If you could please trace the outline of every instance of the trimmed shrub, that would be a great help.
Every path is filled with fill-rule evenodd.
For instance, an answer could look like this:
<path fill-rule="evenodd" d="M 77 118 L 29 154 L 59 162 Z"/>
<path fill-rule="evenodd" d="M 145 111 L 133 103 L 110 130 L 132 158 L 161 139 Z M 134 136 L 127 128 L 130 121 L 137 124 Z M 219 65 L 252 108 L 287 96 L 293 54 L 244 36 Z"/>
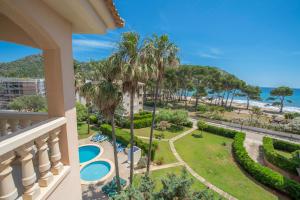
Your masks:
<path fill-rule="evenodd" d="M 223 128 L 210 125 L 206 124 L 208 125 L 202 128 L 204 129 L 201 130 L 208 132 L 218 135 L 230 138 L 234 138 L 236 133 L 238 133 L 238 131 L 231 130 L 229 129 L 225 129 Z"/>
<path fill-rule="evenodd" d="M 183 130 L 184 128 L 185 127 L 178 125 L 174 124 L 170 124 L 172 125 L 168 128 L 168 131 L 173 132 L 178 132 Z"/>
<path fill-rule="evenodd" d="M 167 121 L 173 124 L 190 127 L 192 127 L 192 122 L 189 122 L 188 117 L 188 112 L 184 110 L 180 110 L 162 109 L 164 110 L 160 110 L 156 117 L 156 119 L 158 122 L 163 121 Z"/>
<path fill-rule="evenodd" d="M 285 151 L 291 153 L 297 150 L 300 150 L 300 145 L 298 144 L 293 143 L 281 140 L 275 139 L 273 139 L 273 144 L 274 148 L 280 150 Z"/>
<path fill-rule="evenodd" d="M 137 120 L 133 120 L 134 124 L 134 128 L 138 129 L 141 128 L 150 127 L 152 124 L 152 117 L 148 118 L 145 118 Z M 130 120 L 126 120 L 124 123 L 123 121 L 122 128 L 130 128 Z"/>
<path fill-rule="evenodd" d="M 286 157 L 277 153 L 274 148 L 273 143 L 273 139 L 268 137 L 264 137 L 263 140 L 263 150 L 265 158 L 271 163 L 280 168 L 284 170 L 297 175 L 297 172 L 296 167 L 297 169 L 300 165 L 300 162 L 298 162 L 295 160 L 286 158 Z"/>
<path fill-rule="evenodd" d="M 284 176 L 274 171 L 267 167 L 261 165 L 252 160 L 248 153 L 243 145 L 245 138 L 245 134 L 241 132 L 236 131 L 217 127 L 208 125 L 205 131 L 215 134 L 220 135 L 225 137 L 234 138 L 234 142 L 232 144 L 232 148 L 234 156 L 236 160 L 246 172 L 247 172 L 255 179 L 261 183 L 267 186 L 282 192 L 289 196 L 293 199 L 300 199 L 300 185 L 299 183 Z"/>
<path fill-rule="evenodd" d="M 125 146 L 128 146 L 130 142 L 130 133 L 126 131 L 116 128 L 116 139 L 120 142 Z M 135 136 L 134 139 L 134 144 L 140 148 L 141 148 L 144 154 L 146 154 L 147 153 L 149 148 L 149 144 L 147 143 Z M 103 124 L 100 127 L 100 131 L 101 129 L 102 133 L 110 137 L 111 138 L 112 131 L 112 127 L 108 124 Z M 158 143 L 155 141 L 153 141 L 151 156 L 152 154 L 152 161 L 155 156 L 155 151 L 156 151 L 158 147 Z"/>
<path fill-rule="evenodd" d="M 152 113 L 146 112 L 142 112 L 134 114 L 134 120 L 137 120 L 147 118 L 152 118 Z"/>
<path fill-rule="evenodd" d="M 288 178 L 272 170 L 257 163 L 251 159 L 243 145 L 245 138 L 245 134 L 240 132 L 237 132 L 234 139 L 233 146 L 233 151 L 235 158 L 240 165 L 254 178 L 261 183 L 265 185 L 283 192 L 289 196 L 294 199 L 300 199 L 300 184 L 295 181 Z"/>
<path fill-rule="evenodd" d="M 96 115 L 93 114 L 89 116 L 90 123 L 97 124 L 98 123 L 98 119 Z"/>

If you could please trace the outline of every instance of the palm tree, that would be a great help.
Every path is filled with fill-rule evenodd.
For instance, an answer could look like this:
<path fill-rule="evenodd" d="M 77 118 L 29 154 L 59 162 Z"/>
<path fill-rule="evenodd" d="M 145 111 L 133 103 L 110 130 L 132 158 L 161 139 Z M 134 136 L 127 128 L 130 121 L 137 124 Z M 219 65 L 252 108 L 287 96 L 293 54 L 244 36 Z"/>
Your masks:
<path fill-rule="evenodd" d="M 130 185 L 132 185 L 133 179 L 133 174 L 134 162 L 133 157 L 134 135 L 133 113 L 134 111 L 134 100 L 135 96 L 138 91 L 138 83 L 145 81 L 148 77 L 148 70 L 149 68 L 144 61 L 146 56 L 142 52 L 143 47 L 140 43 L 140 38 L 138 34 L 134 32 L 127 32 L 123 34 L 121 40 L 118 45 L 118 49 L 117 54 L 121 57 L 120 61 L 122 66 L 122 82 L 123 92 L 129 93 L 130 97 L 130 137 L 131 135 L 130 144 Z"/>
<path fill-rule="evenodd" d="M 145 49 L 147 52 L 148 64 L 150 63 L 154 65 L 156 68 L 156 77 L 155 96 L 154 100 L 152 120 L 152 124 L 150 132 L 149 145 L 147 165 L 147 174 L 149 173 L 150 167 L 151 157 L 151 153 L 153 138 L 153 131 L 155 123 L 156 105 L 157 101 L 158 93 L 162 79 L 163 79 L 164 72 L 166 67 L 177 66 L 179 62 L 179 60 L 177 56 L 178 49 L 176 45 L 169 41 L 168 35 L 164 35 L 160 36 L 154 35 L 153 38 L 149 39 L 145 45 Z"/>
<path fill-rule="evenodd" d="M 84 84 L 83 89 L 88 96 L 90 96 L 93 103 L 103 115 L 105 118 L 111 122 L 112 130 L 112 136 L 114 155 L 114 160 L 116 172 L 116 176 L 117 186 L 119 191 L 121 190 L 118 161 L 117 152 L 116 140 L 115 129 L 115 112 L 118 106 L 122 101 L 122 92 L 120 88 L 120 84 L 118 82 L 120 75 L 121 70 L 118 59 L 118 55 L 112 55 L 107 61 L 103 62 L 93 62 L 95 69 L 94 73 L 91 78 L 91 81 Z"/>

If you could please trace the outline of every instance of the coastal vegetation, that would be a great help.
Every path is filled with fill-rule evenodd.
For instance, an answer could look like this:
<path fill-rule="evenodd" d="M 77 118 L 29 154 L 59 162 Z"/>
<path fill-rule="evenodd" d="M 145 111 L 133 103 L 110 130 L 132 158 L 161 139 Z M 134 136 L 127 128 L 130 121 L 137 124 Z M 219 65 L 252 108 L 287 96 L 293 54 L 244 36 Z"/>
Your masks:
<path fill-rule="evenodd" d="M 21 111 L 34 112 L 42 112 L 47 110 L 46 99 L 45 97 L 37 95 L 27 95 L 25 96 L 21 96 L 14 99 L 8 104 L 8 107 L 13 110 Z"/>

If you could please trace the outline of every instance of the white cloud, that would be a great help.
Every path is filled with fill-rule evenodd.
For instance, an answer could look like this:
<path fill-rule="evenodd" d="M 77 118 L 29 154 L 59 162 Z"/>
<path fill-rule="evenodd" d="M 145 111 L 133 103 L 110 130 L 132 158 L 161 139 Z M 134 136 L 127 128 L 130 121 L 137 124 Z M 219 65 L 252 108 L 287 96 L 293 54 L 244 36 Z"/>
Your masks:
<path fill-rule="evenodd" d="M 198 52 L 198 54 L 200 57 L 214 59 L 220 59 L 222 54 L 224 53 L 218 48 L 209 48 L 205 51 L 202 51 Z"/>
<path fill-rule="evenodd" d="M 115 47 L 115 43 L 108 41 L 99 40 L 83 39 L 73 39 L 73 46 L 75 51 L 90 51 L 100 49 L 110 49 Z"/>

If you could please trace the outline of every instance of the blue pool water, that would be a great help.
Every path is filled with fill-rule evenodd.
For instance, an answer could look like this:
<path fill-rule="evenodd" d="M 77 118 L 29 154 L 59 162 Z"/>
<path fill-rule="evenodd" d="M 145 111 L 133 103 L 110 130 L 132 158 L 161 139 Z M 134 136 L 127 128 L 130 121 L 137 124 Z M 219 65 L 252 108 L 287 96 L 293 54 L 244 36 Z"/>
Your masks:
<path fill-rule="evenodd" d="M 104 161 L 94 161 L 96 162 L 92 162 L 81 169 L 80 174 L 81 179 L 85 181 L 94 181 L 98 180 L 102 178 L 106 175 L 108 174 L 111 169 L 111 165 L 108 162 Z"/>
<path fill-rule="evenodd" d="M 100 148 L 96 146 L 91 145 L 87 145 L 85 146 L 79 147 L 79 156 L 80 164 L 88 161 L 93 159 L 98 156 L 100 152 Z"/>

